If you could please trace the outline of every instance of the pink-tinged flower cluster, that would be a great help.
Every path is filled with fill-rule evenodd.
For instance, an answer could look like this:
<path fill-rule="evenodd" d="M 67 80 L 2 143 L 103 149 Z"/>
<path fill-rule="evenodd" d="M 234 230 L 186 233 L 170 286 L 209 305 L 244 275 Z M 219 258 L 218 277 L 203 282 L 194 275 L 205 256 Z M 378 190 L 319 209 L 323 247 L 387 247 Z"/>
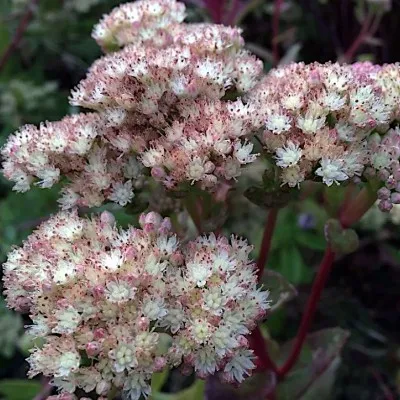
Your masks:
<path fill-rule="evenodd" d="M 270 72 L 248 96 L 248 101 L 252 103 L 258 111 L 257 126 L 264 124 L 263 140 L 268 150 L 273 153 L 278 166 L 282 168 L 281 177 L 283 185 L 296 186 L 306 179 L 320 179 L 327 185 L 337 184 L 363 174 L 366 169 L 379 175 L 386 182 L 399 174 L 399 149 L 396 131 L 389 131 L 389 126 L 399 118 L 400 86 L 400 66 L 396 64 L 391 65 L 377 66 L 367 63 L 357 63 L 352 65 L 326 64 L 315 63 L 308 65 L 300 63 L 276 69 Z"/>
<path fill-rule="evenodd" d="M 104 16 L 102 20 L 94 27 L 92 35 L 99 45 L 105 50 L 122 47 L 130 43 L 158 46 L 165 46 L 171 42 L 171 31 L 173 27 L 182 22 L 185 17 L 185 8 L 184 4 L 173 0 L 139 0 L 135 2 L 123 4 L 115 9 L 109 14 Z"/>
<path fill-rule="evenodd" d="M 210 28 L 203 24 L 191 26 L 188 38 L 182 27 L 182 40 L 165 48 L 148 47 L 135 44 L 127 46 L 117 52 L 109 54 L 96 61 L 90 69 L 86 78 L 73 90 L 70 100 L 72 104 L 100 111 L 110 107 L 118 107 L 128 111 L 137 111 L 147 115 L 165 113 L 177 99 L 205 96 L 211 99 L 220 99 L 229 88 L 244 92 L 252 88 L 262 70 L 262 63 L 237 45 L 239 33 L 235 29 L 216 26 Z M 215 36 L 207 36 L 207 32 L 214 32 Z M 227 30 L 232 31 L 231 35 L 226 34 Z M 192 35 L 194 41 L 189 41 Z"/>
<path fill-rule="evenodd" d="M 175 120 L 165 128 L 164 133 L 157 139 L 149 142 L 149 148 L 143 152 L 140 158 L 143 164 L 151 169 L 152 176 L 170 189 L 180 183 L 189 182 L 193 183 L 198 182 L 203 189 L 213 189 L 221 182 L 235 180 L 241 173 L 241 167 L 254 161 L 258 155 L 253 153 L 253 143 L 248 141 L 252 127 L 252 109 L 240 100 L 233 102 L 225 102 L 200 99 L 195 101 L 182 101 L 176 104 L 176 112 L 181 116 L 180 120 Z"/>
<path fill-rule="evenodd" d="M 32 125 L 26 125 L 9 138 L 2 150 L 4 175 L 15 183 L 14 190 L 21 192 L 27 191 L 32 183 L 42 188 L 50 188 L 64 176 L 69 181 L 64 188 L 60 203 L 63 209 L 67 209 L 77 205 L 91 207 L 100 205 L 107 199 L 124 206 L 133 199 L 135 188 L 142 188 L 144 181 L 143 166 L 134 155 L 134 151 L 143 150 L 147 140 L 156 137 L 155 131 L 146 126 L 142 126 L 140 119 L 132 120 L 119 127 L 110 127 L 110 119 L 115 126 L 115 118 L 110 114 L 103 118 L 94 113 L 69 116 L 58 122 L 49 122 L 41 124 L 39 128 Z M 133 132 L 140 132 L 140 138 L 135 139 Z"/>
<path fill-rule="evenodd" d="M 181 183 L 199 183 L 203 188 L 215 190 L 220 184 L 236 179 L 241 174 L 241 166 L 253 161 L 257 155 L 251 154 L 253 145 L 247 141 L 251 136 L 254 125 L 250 108 L 240 101 L 226 102 L 222 99 L 226 92 L 246 92 L 254 86 L 262 70 L 262 63 L 244 49 L 244 43 L 240 29 L 210 24 L 183 24 L 184 6 L 172 0 L 144 0 L 122 5 L 103 18 L 94 31 L 94 36 L 103 47 L 114 45 L 123 49 L 104 56 L 93 64 L 86 77 L 71 94 L 71 104 L 98 111 L 91 114 L 81 114 L 65 118 L 61 121 L 42 124 L 39 128 L 29 125 L 23 127 L 10 138 L 2 150 L 4 161 L 3 170 L 6 177 L 15 183 L 14 189 L 22 192 L 28 190 L 32 183 L 47 189 L 65 177 L 67 181 L 60 203 L 63 209 L 79 206 L 98 206 L 111 199 L 123 206 L 133 200 L 135 188 L 143 187 L 143 173 L 150 167 L 154 178 L 170 189 Z"/>
<path fill-rule="evenodd" d="M 225 381 L 240 382 L 254 369 L 252 353 L 245 337 L 269 308 L 268 293 L 257 290 L 254 264 L 249 259 L 250 248 L 245 241 L 232 237 L 230 242 L 225 238 L 212 235 L 199 238 L 183 246 L 170 231 L 170 221 L 153 212 L 140 216 L 141 230 L 131 227 L 126 230 L 118 229 L 111 214 L 105 213 L 90 220 L 78 217 L 77 212 L 61 212 L 40 226 L 21 247 L 12 251 L 4 265 L 4 284 L 8 305 L 19 311 L 29 312 L 33 322 L 30 331 L 34 336 L 43 337 L 45 343 L 43 347 L 34 349 L 29 359 L 31 376 L 41 373 L 53 377 L 53 383 L 61 392 L 72 393 L 78 388 L 105 396 L 112 386 L 122 390 L 125 398 L 135 400 L 150 393 L 149 382 L 153 373 L 166 367 L 182 365 L 185 370 L 193 368 L 199 376 L 204 377 L 219 371 Z M 170 347 L 166 350 L 164 338 L 169 336 Z"/>

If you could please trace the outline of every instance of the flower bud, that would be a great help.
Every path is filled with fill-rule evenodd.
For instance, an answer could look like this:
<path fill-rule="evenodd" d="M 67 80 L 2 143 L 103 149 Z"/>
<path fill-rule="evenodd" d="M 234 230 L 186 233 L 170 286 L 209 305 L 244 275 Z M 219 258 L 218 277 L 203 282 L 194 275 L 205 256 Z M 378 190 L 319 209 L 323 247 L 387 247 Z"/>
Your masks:
<path fill-rule="evenodd" d="M 379 189 L 377 193 L 378 199 L 383 200 L 388 200 L 390 198 L 391 192 L 390 190 L 385 187 L 383 187 Z"/>
<path fill-rule="evenodd" d="M 157 181 L 161 181 L 165 178 L 166 174 L 165 170 L 161 167 L 156 166 L 151 169 L 151 174 L 153 178 Z"/>
<path fill-rule="evenodd" d="M 86 352 L 89 357 L 93 357 L 99 354 L 101 346 L 100 347 L 100 343 L 96 342 L 90 342 L 88 343 L 87 343 L 85 348 Z"/>
<path fill-rule="evenodd" d="M 115 217 L 111 213 L 107 211 L 103 211 L 100 216 L 100 222 L 105 226 L 113 226 L 115 223 Z"/>
<path fill-rule="evenodd" d="M 400 194 L 399 192 L 395 192 L 391 194 L 391 202 L 394 204 L 400 204 Z"/>
<path fill-rule="evenodd" d="M 384 212 L 388 212 L 393 208 L 393 204 L 388 200 L 383 200 L 379 202 L 378 206 L 380 210 Z"/>
<path fill-rule="evenodd" d="M 156 357 L 155 361 L 154 362 L 154 370 L 157 372 L 159 372 L 163 370 L 166 365 L 167 361 L 165 357 Z"/>

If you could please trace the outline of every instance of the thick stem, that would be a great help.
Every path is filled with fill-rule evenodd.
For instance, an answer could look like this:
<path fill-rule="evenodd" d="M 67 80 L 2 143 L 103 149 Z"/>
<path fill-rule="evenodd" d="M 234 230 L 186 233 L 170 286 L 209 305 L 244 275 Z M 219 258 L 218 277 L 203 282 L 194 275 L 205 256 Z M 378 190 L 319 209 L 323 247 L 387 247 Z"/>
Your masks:
<path fill-rule="evenodd" d="M 273 372 L 277 373 L 277 368 L 273 361 L 270 358 L 267 348 L 266 342 L 258 325 L 252 332 L 249 337 L 250 347 L 254 350 L 257 357 L 257 368 L 262 371 L 271 369 Z"/>
<path fill-rule="evenodd" d="M 201 204 L 199 203 L 197 199 L 192 196 L 188 195 L 190 196 L 186 199 L 185 204 L 187 210 L 194 223 L 199 234 L 203 233 L 202 232 L 201 208 Z"/>
<path fill-rule="evenodd" d="M 282 3 L 282 0 L 274 0 L 274 11 L 272 29 L 272 48 L 274 64 L 275 66 L 278 65 L 279 61 L 279 48 L 278 44 L 279 28 L 280 15 Z"/>
<path fill-rule="evenodd" d="M 300 325 L 298 332 L 294 340 L 294 344 L 291 350 L 289 357 L 281 368 L 278 368 L 278 377 L 281 379 L 288 373 L 297 361 L 314 317 L 318 302 L 332 267 L 334 261 L 335 255 L 329 246 L 325 252 L 323 259 L 312 287 L 310 296 L 307 303 Z"/>
<path fill-rule="evenodd" d="M 32 0 L 27 6 L 26 10 L 21 19 L 18 26 L 14 36 L 10 43 L 0 58 L 0 71 L 2 70 L 13 53 L 18 46 L 32 18 L 34 9 L 40 1 L 38 0 Z"/>
<path fill-rule="evenodd" d="M 339 219 L 343 228 L 347 228 L 356 222 L 360 220 L 363 215 L 368 211 L 375 202 L 377 198 L 377 191 L 368 187 L 365 187 L 348 203 L 346 207 L 344 207 Z"/>
<path fill-rule="evenodd" d="M 271 246 L 271 242 L 274 230 L 276 223 L 278 213 L 278 209 L 274 208 L 269 211 L 266 222 L 265 226 L 261 245 L 260 252 L 257 262 L 257 273 L 258 279 L 260 282 L 264 269 L 264 268 L 268 258 L 269 252 Z"/>

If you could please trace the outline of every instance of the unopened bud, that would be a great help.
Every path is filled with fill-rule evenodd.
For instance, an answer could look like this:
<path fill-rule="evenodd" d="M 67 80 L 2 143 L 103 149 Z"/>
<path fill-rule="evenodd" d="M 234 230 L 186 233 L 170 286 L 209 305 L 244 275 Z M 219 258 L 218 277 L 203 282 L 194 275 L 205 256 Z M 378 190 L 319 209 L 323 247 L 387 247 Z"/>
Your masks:
<path fill-rule="evenodd" d="M 396 192 L 395 192 L 391 194 L 391 202 L 394 204 L 400 204 L 400 193 Z"/>
<path fill-rule="evenodd" d="M 150 321 L 149 318 L 145 317 L 139 317 L 136 322 L 138 329 L 142 331 L 146 331 L 148 330 L 150 325 Z"/>
<path fill-rule="evenodd" d="M 383 187 L 379 189 L 377 193 L 378 199 L 382 200 L 386 200 L 390 198 L 391 192 L 388 188 L 384 187 Z"/>
<path fill-rule="evenodd" d="M 98 328 L 93 331 L 94 336 L 94 339 L 97 340 L 104 339 L 106 335 L 106 332 L 104 328 Z"/>
<path fill-rule="evenodd" d="M 115 223 L 115 217 L 111 213 L 107 211 L 103 211 L 100 216 L 100 221 L 103 226 L 113 226 Z"/>
<path fill-rule="evenodd" d="M 165 358 L 163 357 L 156 357 L 154 363 L 154 370 L 157 372 L 159 372 L 163 370 L 166 365 L 167 362 Z"/>
<path fill-rule="evenodd" d="M 157 181 L 161 181 L 165 178 L 166 174 L 164 169 L 160 167 L 156 166 L 158 167 L 153 167 L 151 170 L 151 174 L 153 178 Z"/>
<path fill-rule="evenodd" d="M 86 352 L 89 357 L 93 357 L 99 354 L 101 346 L 100 347 L 100 343 L 96 342 L 91 342 L 87 343 L 85 348 L 86 350 Z"/>
<path fill-rule="evenodd" d="M 388 212 L 393 208 L 393 204 L 388 200 L 383 200 L 379 202 L 378 206 L 380 210 L 384 212 Z"/>

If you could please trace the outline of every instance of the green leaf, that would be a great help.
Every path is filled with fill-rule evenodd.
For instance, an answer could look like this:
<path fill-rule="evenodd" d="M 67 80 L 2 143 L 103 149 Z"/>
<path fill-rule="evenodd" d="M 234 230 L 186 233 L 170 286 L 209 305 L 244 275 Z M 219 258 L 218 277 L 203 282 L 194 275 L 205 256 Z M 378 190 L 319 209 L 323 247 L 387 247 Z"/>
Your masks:
<path fill-rule="evenodd" d="M 305 264 L 301 254 L 297 246 L 293 245 L 281 248 L 279 255 L 279 265 L 273 268 L 278 270 L 281 274 L 293 284 L 296 285 L 304 283 L 309 283 L 312 278 L 312 272 Z"/>
<path fill-rule="evenodd" d="M 332 391 L 332 385 L 334 381 L 335 373 L 340 362 L 339 354 L 349 336 L 349 332 L 339 328 L 331 328 L 319 331 L 312 334 L 308 335 L 300 356 L 297 362 L 285 379 L 278 385 L 277 390 L 279 400 L 312 400 L 329 399 L 329 395 Z M 280 364 L 286 360 L 292 348 L 293 340 L 282 346 L 279 357 Z"/>
<path fill-rule="evenodd" d="M 264 269 L 263 275 L 261 281 L 265 288 L 270 291 L 269 299 L 273 300 L 272 301 L 272 306 L 270 312 L 274 311 L 281 307 L 281 305 L 289 301 L 297 295 L 297 291 L 293 285 L 283 276 L 279 273 L 270 269 Z"/>
<path fill-rule="evenodd" d="M 152 400 L 204 400 L 205 381 L 203 380 L 197 379 L 190 387 L 184 390 L 177 393 L 172 394 L 168 393 L 154 393 L 152 396 Z"/>
<path fill-rule="evenodd" d="M 168 377 L 169 372 L 168 368 L 164 368 L 162 372 L 155 373 L 152 375 L 151 384 L 151 388 L 153 395 L 153 397 L 155 393 L 160 392 Z"/>
<path fill-rule="evenodd" d="M 0 393 L 4 396 L 5 400 L 32 400 L 40 391 L 42 386 L 39 382 L 35 381 L 21 380 L 0 380 Z"/>
<path fill-rule="evenodd" d="M 298 244 L 307 248 L 318 251 L 324 251 L 327 245 L 327 244 L 324 237 L 314 232 L 307 231 L 303 231 L 296 235 L 296 240 Z"/>

